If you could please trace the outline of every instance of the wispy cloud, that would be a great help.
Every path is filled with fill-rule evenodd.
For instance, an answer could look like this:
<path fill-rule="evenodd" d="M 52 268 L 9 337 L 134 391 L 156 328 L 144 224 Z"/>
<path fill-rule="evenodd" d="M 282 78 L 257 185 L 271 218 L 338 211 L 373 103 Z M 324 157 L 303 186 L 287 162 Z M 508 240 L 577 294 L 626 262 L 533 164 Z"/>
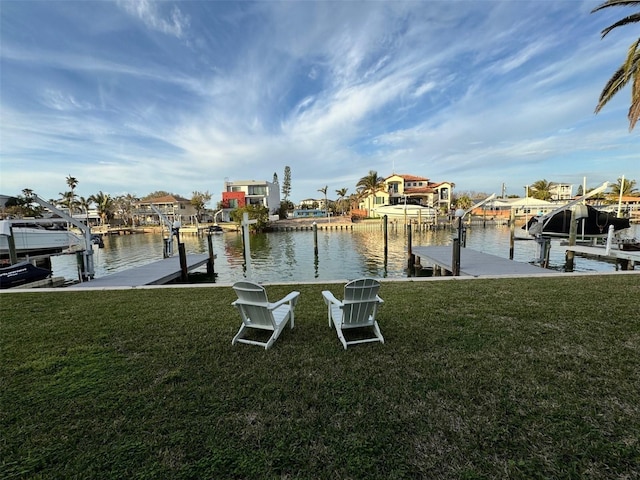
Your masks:
<path fill-rule="evenodd" d="M 634 156 L 638 148 L 637 133 L 627 133 L 624 92 L 596 117 L 592 112 L 599 91 L 625 54 L 628 43 L 624 35 L 613 37 L 605 44 L 599 40 L 600 24 L 588 12 L 597 2 L 466 2 L 461 9 L 444 2 L 164 2 L 123 1 L 95 3 L 99 16 L 85 3 L 51 2 L 20 2 L 4 13 L 0 53 L 3 80 L 0 84 L 2 189 L 12 194 L 28 186 L 50 197 L 64 189 L 64 179 L 70 172 L 80 180 L 78 190 L 86 196 L 97 191 L 147 193 L 154 190 L 170 190 L 187 195 L 194 190 L 209 190 L 217 197 L 224 178 L 269 178 L 291 165 L 293 176 L 292 199 L 313 196 L 320 186 L 355 188 L 356 181 L 372 168 L 384 176 L 394 170 L 454 182 L 462 190 L 496 191 L 502 182 L 522 186 L 543 177 L 581 178 L 588 173 L 596 183 L 626 170 L 628 176 L 640 176 Z M 51 188 L 51 174 L 60 176 L 60 186 Z"/>
<path fill-rule="evenodd" d="M 189 26 L 190 20 L 188 16 L 183 14 L 177 5 L 172 6 L 168 13 L 164 14 L 159 10 L 167 3 L 148 0 L 118 0 L 118 4 L 129 14 L 141 20 L 150 29 L 172 36 L 179 38 L 183 38 Z"/>

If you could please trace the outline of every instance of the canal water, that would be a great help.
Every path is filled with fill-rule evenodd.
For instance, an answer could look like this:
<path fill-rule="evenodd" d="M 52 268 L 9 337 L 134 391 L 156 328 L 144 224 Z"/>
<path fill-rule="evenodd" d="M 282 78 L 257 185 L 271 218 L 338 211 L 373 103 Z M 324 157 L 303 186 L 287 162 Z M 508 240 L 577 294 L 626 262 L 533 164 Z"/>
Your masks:
<path fill-rule="evenodd" d="M 344 280 L 367 276 L 382 278 L 407 278 L 407 235 L 404 229 L 389 230 L 387 253 L 385 257 L 382 228 L 371 227 L 351 230 L 317 230 L 318 255 L 314 254 L 314 234 L 313 230 L 274 232 L 250 236 L 252 279 L 258 282 L 299 282 Z M 160 233 L 104 236 L 104 248 L 93 247 L 96 278 L 163 259 L 163 239 Z M 216 255 L 215 268 L 219 283 L 229 284 L 245 278 L 242 236 L 240 232 L 227 232 L 212 236 L 213 250 Z M 509 258 L 510 232 L 508 226 L 473 226 L 466 230 L 466 247 L 505 258 Z M 451 245 L 454 232 L 448 229 L 412 232 L 413 246 L 436 246 Z M 78 280 L 78 268 L 75 254 L 52 257 L 53 275 Z M 531 263 L 537 259 L 537 243 L 532 240 L 516 240 L 513 260 Z M 615 271 L 615 264 L 575 257 L 575 271 L 590 272 Z M 208 253 L 208 238 L 192 235 L 181 235 L 187 253 Z M 563 270 L 565 258 L 559 240 L 553 240 L 550 253 L 550 268 Z M 637 238 L 640 230 L 636 224 L 627 235 Z M 517 236 L 526 237 L 525 231 L 517 229 Z"/>

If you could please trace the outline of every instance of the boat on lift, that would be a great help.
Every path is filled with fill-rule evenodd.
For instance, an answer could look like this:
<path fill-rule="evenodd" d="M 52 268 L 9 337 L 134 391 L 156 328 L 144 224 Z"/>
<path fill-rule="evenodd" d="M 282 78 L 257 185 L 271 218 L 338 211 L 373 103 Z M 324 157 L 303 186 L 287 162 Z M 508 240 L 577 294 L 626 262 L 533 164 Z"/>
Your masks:
<path fill-rule="evenodd" d="M 2 220 L 0 223 L 0 256 L 6 257 L 10 255 L 9 243 L 10 245 L 9 237 L 12 236 L 16 255 L 22 257 L 29 255 L 34 255 L 58 253 L 68 250 L 80 249 L 84 248 L 84 240 L 72 232 L 60 227 L 46 228 L 41 224 L 36 221 L 18 220 Z"/>
<path fill-rule="evenodd" d="M 397 204 L 395 205 L 385 205 L 373 208 L 372 211 L 376 216 L 381 217 L 386 215 L 388 219 L 403 219 L 405 218 L 429 220 L 435 218 L 437 212 L 435 208 L 416 204 Z"/>
<path fill-rule="evenodd" d="M 614 232 L 625 229 L 630 228 L 630 220 L 627 218 L 619 218 L 613 213 L 597 209 L 589 205 L 583 205 L 586 210 L 586 214 L 579 221 L 577 231 L 580 237 L 587 237 L 591 238 L 606 237 L 608 233 L 609 226 L 613 224 Z M 543 236 L 558 237 L 569 237 L 572 214 L 572 210 L 568 208 L 557 212 L 541 223 L 539 217 L 534 217 L 522 228 L 528 230 L 530 234 L 542 234 Z"/>

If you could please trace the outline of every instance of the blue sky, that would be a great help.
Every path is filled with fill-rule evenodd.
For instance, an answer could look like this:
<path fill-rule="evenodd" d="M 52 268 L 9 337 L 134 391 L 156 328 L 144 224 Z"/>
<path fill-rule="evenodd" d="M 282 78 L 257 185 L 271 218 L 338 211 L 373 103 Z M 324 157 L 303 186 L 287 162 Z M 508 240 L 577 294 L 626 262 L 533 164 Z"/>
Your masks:
<path fill-rule="evenodd" d="M 639 129 L 629 133 L 626 116 L 631 93 L 627 86 L 598 116 L 593 113 L 601 88 L 621 62 L 638 31 L 632 26 L 615 30 L 601 41 L 600 31 L 629 12 L 621 7 L 590 14 L 599 1 L 493 1 L 351 2 L 78 1 L 0 1 L 0 194 L 16 195 L 28 187 L 47 200 L 68 189 L 65 179 L 70 174 L 78 180 L 77 194 L 87 197 L 101 190 L 114 196 L 129 193 L 141 196 L 162 189 L 190 198 L 192 191 L 210 191 L 213 205 L 220 199 L 224 180 L 271 180 L 276 172 L 282 183 L 285 166 L 292 168 L 292 201 L 323 196 L 317 190 L 328 185 L 329 196 L 342 187 L 353 193 L 358 180 L 372 170 L 384 177 L 396 172 L 456 183 L 456 191 L 500 193 L 504 182 L 508 194 L 524 195 L 524 186 L 540 179 L 581 185 L 585 176 L 589 188 L 622 176 L 640 181 Z"/>

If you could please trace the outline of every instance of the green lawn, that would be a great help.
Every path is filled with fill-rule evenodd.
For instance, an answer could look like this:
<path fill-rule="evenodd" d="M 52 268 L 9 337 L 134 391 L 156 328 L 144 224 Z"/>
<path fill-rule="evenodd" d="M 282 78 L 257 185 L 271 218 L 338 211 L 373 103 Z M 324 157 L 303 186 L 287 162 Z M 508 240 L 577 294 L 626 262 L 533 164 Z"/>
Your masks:
<path fill-rule="evenodd" d="M 267 286 L 272 301 L 294 289 L 302 291 L 293 332 L 287 329 L 269 352 L 251 345 L 230 346 L 241 320 L 230 304 L 236 298 L 230 287 L 1 294 L 0 478 L 461 478 L 640 478 L 640 274 L 549 278 L 384 282 L 379 295 L 385 300 L 378 319 L 387 343 L 358 345 L 345 352 L 328 323 L 320 291 L 329 288 L 340 298 L 342 285 Z"/>

